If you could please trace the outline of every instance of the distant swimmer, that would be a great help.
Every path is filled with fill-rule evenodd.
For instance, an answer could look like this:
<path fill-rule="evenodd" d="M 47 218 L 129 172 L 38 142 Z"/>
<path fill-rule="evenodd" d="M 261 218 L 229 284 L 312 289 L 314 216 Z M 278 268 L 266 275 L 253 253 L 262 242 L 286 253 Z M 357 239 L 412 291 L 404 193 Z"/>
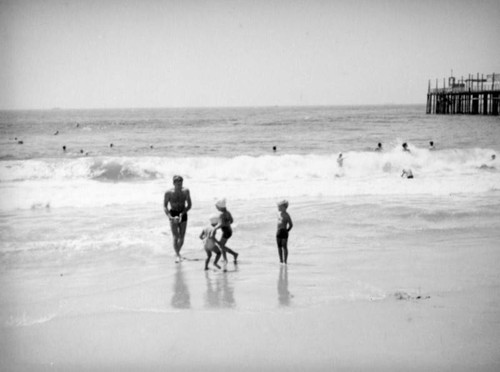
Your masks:
<path fill-rule="evenodd" d="M 414 177 L 412 173 L 411 169 L 403 169 L 401 176 L 402 177 L 410 179 L 413 179 Z"/>
<path fill-rule="evenodd" d="M 18 143 L 19 144 L 23 144 L 24 142 L 22 140 L 18 140 L 17 144 Z"/>
<path fill-rule="evenodd" d="M 58 135 L 59 133 L 58 129 L 54 134 L 54 135 Z"/>
<path fill-rule="evenodd" d="M 429 150 L 431 151 L 435 150 L 434 142 L 432 141 L 430 141 L 429 144 Z"/>
<path fill-rule="evenodd" d="M 402 144 L 403 151 L 407 152 L 411 152 L 409 148 L 408 147 L 408 146 L 406 142 Z"/>
<path fill-rule="evenodd" d="M 155 147 L 152 145 L 150 145 L 150 149 L 153 149 Z"/>
<path fill-rule="evenodd" d="M 76 128 L 79 128 L 80 126 L 80 124 L 78 123 L 76 123 Z"/>
<path fill-rule="evenodd" d="M 340 169 L 341 168 L 343 167 L 343 162 L 345 158 L 344 158 L 342 153 L 339 153 L 339 155 L 337 159 L 337 163 Z"/>
<path fill-rule="evenodd" d="M 275 146 L 273 146 L 273 151 L 276 152 L 277 151 L 277 147 Z"/>
<path fill-rule="evenodd" d="M 66 150 L 66 146 L 64 145 L 63 144 L 62 148 L 65 153 Z"/>
<path fill-rule="evenodd" d="M 378 143 L 378 145 L 376 149 L 375 147 L 375 151 L 378 151 L 379 152 L 383 150 L 382 145 L 382 143 Z"/>
<path fill-rule="evenodd" d="M 483 169 L 495 169 L 495 165 L 496 155 L 494 154 L 492 154 L 490 160 L 489 159 L 488 163 L 483 164 L 478 168 Z"/>
<path fill-rule="evenodd" d="M 112 148 L 114 146 L 113 143 L 110 143 L 110 148 Z"/>

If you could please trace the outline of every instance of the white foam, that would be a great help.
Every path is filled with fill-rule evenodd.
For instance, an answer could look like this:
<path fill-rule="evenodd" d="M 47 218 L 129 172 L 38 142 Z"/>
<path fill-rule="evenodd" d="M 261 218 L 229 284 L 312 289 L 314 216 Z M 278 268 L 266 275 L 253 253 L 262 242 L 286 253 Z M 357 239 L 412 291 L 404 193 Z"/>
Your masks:
<path fill-rule="evenodd" d="M 198 200 L 211 200 L 218 195 L 233 199 L 250 200 L 263 197 L 270 198 L 312 196 L 401 195 L 421 194 L 444 195 L 459 193 L 482 193 L 500 189 L 500 174 L 494 161 L 489 160 L 493 150 L 486 149 L 446 150 L 430 152 L 426 149 L 411 147 L 412 153 L 405 153 L 397 147 L 384 153 L 366 152 L 346 152 L 344 165 L 341 170 L 336 163 L 337 154 L 317 155 L 242 156 L 231 158 L 203 157 L 199 158 L 131 157 L 116 157 L 4 161 L 0 163 L 0 185 L 3 197 L 0 202 L 1 210 L 34 208 L 48 205 L 52 208 L 67 207 L 98 207 L 116 204 L 120 205 L 152 203 L 160 204 L 165 191 L 172 186 L 172 176 L 177 173 L 183 175 L 186 187 L 192 188 L 192 197 Z M 402 168 L 411 168 L 415 177 L 412 181 L 400 177 Z M 487 164 L 489 168 L 481 169 L 482 164 Z"/>

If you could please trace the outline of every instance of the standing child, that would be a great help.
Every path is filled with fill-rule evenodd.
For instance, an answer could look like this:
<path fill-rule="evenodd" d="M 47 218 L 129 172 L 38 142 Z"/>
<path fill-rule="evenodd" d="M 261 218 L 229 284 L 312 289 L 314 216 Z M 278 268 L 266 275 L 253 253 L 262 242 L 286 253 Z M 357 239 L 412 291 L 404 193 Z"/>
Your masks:
<path fill-rule="evenodd" d="M 289 233 L 293 226 L 292 220 L 290 216 L 287 212 L 287 209 L 289 204 L 287 200 L 283 200 L 277 203 L 278 210 L 277 229 L 276 238 L 279 256 L 281 264 L 287 264 L 288 251 L 287 244 Z"/>
<path fill-rule="evenodd" d="M 220 240 L 220 244 L 222 252 L 224 262 L 227 263 L 227 257 L 226 253 L 230 253 L 234 259 L 235 265 L 237 262 L 238 253 L 237 253 L 226 246 L 227 241 L 232 235 L 232 231 L 231 224 L 233 223 L 233 219 L 231 213 L 227 210 L 226 205 L 226 199 L 221 199 L 216 202 L 215 206 L 220 212 L 218 225 L 215 227 L 214 231 L 220 228 L 222 232 L 222 236 Z"/>
<path fill-rule="evenodd" d="M 214 262 L 214 266 L 220 269 L 222 268 L 217 264 L 221 256 L 221 251 L 218 247 L 219 242 L 215 239 L 215 227 L 219 221 L 219 216 L 214 214 L 214 215 L 210 216 L 210 226 L 205 227 L 200 235 L 200 239 L 203 239 L 204 248 L 207 254 L 207 258 L 205 262 L 205 270 L 208 270 L 208 265 L 211 258 L 212 253 L 215 253 L 216 255 Z"/>

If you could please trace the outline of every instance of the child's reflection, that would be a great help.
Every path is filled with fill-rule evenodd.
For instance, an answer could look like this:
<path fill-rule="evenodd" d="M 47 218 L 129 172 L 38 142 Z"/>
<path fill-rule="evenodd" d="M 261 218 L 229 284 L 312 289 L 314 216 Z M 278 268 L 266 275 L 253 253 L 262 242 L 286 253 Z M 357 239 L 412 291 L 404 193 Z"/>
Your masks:
<path fill-rule="evenodd" d="M 225 273 L 220 272 L 210 273 L 206 270 L 205 274 L 206 282 L 206 287 L 205 306 L 208 308 L 230 308 L 235 306 L 234 289 L 227 272 Z"/>
<path fill-rule="evenodd" d="M 278 298 L 280 305 L 285 306 L 289 306 L 290 304 L 290 300 L 292 296 L 289 291 L 288 288 L 288 276 L 287 265 L 281 265 L 280 267 L 278 283 L 277 287 L 278 291 Z"/>

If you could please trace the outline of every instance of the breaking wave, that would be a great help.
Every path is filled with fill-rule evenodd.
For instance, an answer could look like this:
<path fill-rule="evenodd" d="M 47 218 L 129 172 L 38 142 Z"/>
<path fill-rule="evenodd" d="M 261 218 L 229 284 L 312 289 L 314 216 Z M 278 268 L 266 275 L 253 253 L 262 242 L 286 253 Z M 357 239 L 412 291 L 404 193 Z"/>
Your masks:
<path fill-rule="evenodd" d="M 488 149 L 444 150 L 431 152 L 426 149 L 414 148 L 411 153 L 404 153 L 396 149 L 381 154 L 370 151 L 360 152 L 347 152 L 343 154 L 344 159 L 343 168 L 339 169 L 336 160 L 338 154 L 316 155 L 239 156 L 231 158 L 203 157 L 170 158 L 164 157 L 118 157 L 22 160 L 7 160 L 0 163 L 0 182 L 12 181 L 55 180 L 73 180 L 82 179 L 117 182 L 140 181 L 169 178 L 178 173 L 182 174 L 185 178 L 198 179 L 236 180 L 240 181 L 314 178 L 325 179 L 341 175 L 350 178 L 365 176 L 377 176 L 385 174 L 400 173 L 403 168 L 411 168 L 413 173 L 437 176 L 479 173 L 486 171 L 498 171 L 496 163 L 490 159 L 493 151 Z"/>

